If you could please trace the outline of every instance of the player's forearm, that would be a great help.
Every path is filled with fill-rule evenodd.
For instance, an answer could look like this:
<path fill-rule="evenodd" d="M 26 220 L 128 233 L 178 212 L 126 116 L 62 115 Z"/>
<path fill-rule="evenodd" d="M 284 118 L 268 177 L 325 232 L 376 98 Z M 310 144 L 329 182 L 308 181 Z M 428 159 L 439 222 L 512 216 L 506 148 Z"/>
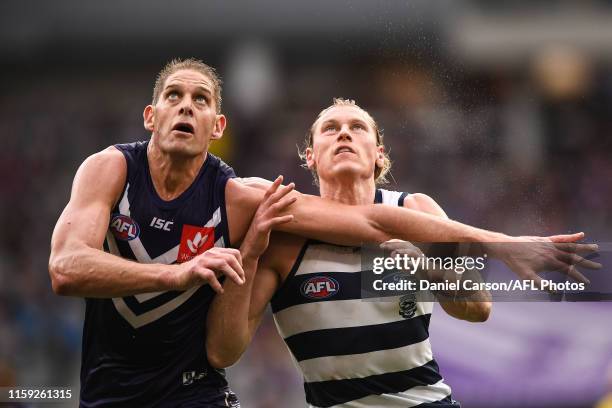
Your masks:
<path fill-rule="evenodd" d="M 505 242 L 510 238 L 502 234 L 481 229 L 418 211 L 394 206 L 374 205 L 350 206 L 312 196 L 302 194 L 290 210 L 294 217 L 294 221 L 280 226 L 279 229 L 287 232 L 341 245 L 359 245 L 365 243 L 379 243 L 395 238 L 413 242 Z"/>
<path fill-rule="evenodd" d="M 106 298 L 127 296 L 142 293 L 170 290 L 174 289 L 172 277 L 175 273 L 176 265 L 148 264 L 141 264 L 92 248 L 82 246 L 72 249 L 52 252 L 49 263 L 49 270 L 54 292 L 60 295 L 84 297 L 91 297 Z"/>
<path fill-rule="evenodd" d="M 398 207 L 379 205 L 370 205 L 365 211 L 367 218 L 373 226 L 386 240 L 396 238 L 416 242 L 496 242 L 505 241 L 508 237 L 503 234 L 474 227 L 445 218 L 410 209 Z"/>
<path fill-rule="evenodd" d="M 459 299 L 450 301 L 440 300 L 441 305 L 448 314 L 458 319 L 473 322 L 483 322 L 487 320 L 491 312 L 492 304 L 490 301 L 490 294 L 487 292 L 478 292 L 473 294 L 469 299 Z"/>
<path fill-rule="evenodd" d="M 452 271 L 434 269 L 427 272 L 429 279 L 434 282 L 453 282 L 459 289 L 452 291 L 439 291 L 435 293 L 443 309 L 450 315 L 458 319 L 473 322 L 483 322 L 487 320 L 490 314 L 492 306 L 491 299 L 491 292 L 484 290 L 474 291 L 462 289 L 462 282 L 469 280 L 476 282 L 483 282 L 482 276 L 475 270 L 468 270 L 464 273 L 459 275 Z"/>
<path fill-rule="evenodd" d="M 249 324 L 249 309 L 254 279 L 259 259 L 246 256 L 243 251 L 243 269 L 245 273 L 245 283 L 239 286 L 227 278 L 223 285 L 224 292 L 215 296 L 207 316 L 207 328 L 206 347 L 209 363 L 216 368 L 225 368 L 234 364 L 244 352 L 251 340 L 252 335 Z"/>

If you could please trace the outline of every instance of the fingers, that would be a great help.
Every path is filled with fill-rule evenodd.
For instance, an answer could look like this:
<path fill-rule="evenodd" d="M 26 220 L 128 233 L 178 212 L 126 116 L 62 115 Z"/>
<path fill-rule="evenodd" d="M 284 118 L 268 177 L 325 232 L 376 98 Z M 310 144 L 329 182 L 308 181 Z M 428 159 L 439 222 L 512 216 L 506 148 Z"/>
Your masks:
<path fill-rule="evenodd" d="M 590 280 L 578 271 L 575 265 L 569 265 L 566 270 L 566 274 L 573 279 L 579 282 L 585 283 L 586 284 L 590 284 Z"/>
<path fill-rule="evenodd" d="M 576 281 L 588 284 L 590 283 L 590 280 L 583 275 L 583 274 L 579 272 L 576 266 L 577 264 L 573 263 L 573 260 L 565 262 L 565 261 L 554 261 L 555 268 L 554 270 L 565 274 Z M 582 258 L 577 255 L 573 255 L 576 257 L 582 259 Z"/>
<path fill-rule="evenodd" d="M 286 216 L 276 217 L 271 219 L 265 227 L 268 231 L 269 230 L 273 229 L 279 225 L 281 225 L 290 222 L 294 219 L 294 215 L 284 215 Z"/>
<path fill-rule="evenodd" d="M 268 201 L 272 203 L 277 203 L 293 190 L 295 188 L 295 184 L 293 182 L 285 186 L 283 186 L 272 194 L 269 198 Z"/>
<path fill-rule="evenodd" d="M 271 212 L 277 213 L 281 212 L 286 209 L 297 200 L 297 197 L 293 196 L 291 197 L 284 197 L 276 202 L 269 207 L 273 211 Z M 286 192 L 285 195 L 287 194 Z"/>
<path fill-rule="evenodd" d="M 245 273 L 242 267 L 242 257 L 239 250 L 231 248 L 222 248 L 216 247 L 208 250 L 194 259 L 195 263 L 194 268 L 200 280 L 210 283 L 214 290 L 215 282 L 218 282 L 217 276 L 225 275 L 238 285 L 242 285 L 245 281 Z"/>
<path fill-rule="evenodd" d="M 583 232 L 579 232 L 579 233 L 563 235 L 559 235 L 549 236 L 548 238 L 551 242 L 556 243 L 569 243 L 578 241 L 584 238 L 585 234 Z"/>
<path fill-rule="evenodd" d="M 560 261 L 568 265 L 573 265 L 583 267 L 589 269 L 599 269 L 603 266 L 600 263 L 592 261 L 581 256 L 577 254 L 570 253 L 564 252 L 560 252 L 557 257 Z"/>
<path fill-rule="evenodd" d="M 210 271 L 211 273 L 205 279 L 206 281 L 216 293 L 221 294 L 224 292 L 223 288 L 219 281 L 215 275 L 212 271 Z"/>
<path fill-rule="evenodd" d="M 236 284 L 241 285 L 245 282 L 245 274 L 241 264 L 236 257 L 230 256 L 226 260 L 227 264 L 222 266 L 222 270 L 225 274 L 227 276 L 235 282 Z"/>
<path fill-rule="evenodd" d="M 584 255 L 593 253 L 599 251 L 599 246 L 596 244 L 588 244 L 566 243 L 554 243 L 554 246 L 558 249 L 565 252 L 573 253 L 584 254 Z"/>
<path fill-rule="evenodd" d="M 282 183 L 283 179 L 283 175 L 279 175 L 268 189 L 265 194 L 264 196 L 264 200 L 271 196 L 272 194 L 276 192 L 278 188 Z"/>

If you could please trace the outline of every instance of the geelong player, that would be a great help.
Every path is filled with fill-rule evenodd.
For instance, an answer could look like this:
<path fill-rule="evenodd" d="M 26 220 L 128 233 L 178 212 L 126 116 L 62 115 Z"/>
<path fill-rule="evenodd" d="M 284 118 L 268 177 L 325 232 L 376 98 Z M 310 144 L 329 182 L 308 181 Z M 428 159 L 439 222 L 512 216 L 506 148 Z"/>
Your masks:
<path fill-rule="evenodd" d="M 333 245 L 282 232 L 274 232 L 268 245 L 270 227 L 287 221 L 273 204 L 291 191 L 276 181 L 257 212 L 241 248 L 246 283 L 241 286 L 227 280 L 224 285 L 225 292 L 214 299 L 208 317 L 207 347 L 209 360 L 213 366 L 221 368 L 233 364 L 246 348 L 262 318 L 266 305 L 270 301 L 276 324 L 303 376 L 307 403 L 312 407 L 458 407 L 440 374 L 430 346 L 428 329 L 433 303 L 415 302 L 399 296 L 377 301 L 363 301 L 361 292 L 363 277 L 361 258 L 359 248 Z M 447 218 L 440 206 L 427 195 L 395 192 L 376 188 L 377 181 L 383 179 L 389 166 L 378 126 L 371 116 L 352 101 L 336 98 L 333 105 L 322 111 L 311 127 L 305 157 L 308 168 L 313 171 L 323 199 L 354 206 L 375 203 L 407 208 L 443 219 Z M 456 318 L 477 322 L 488 319 L 491 306 L 489 294 L 476 292 L 473 298 L 440 302 L 445 311 Z M 394 241 L 385 244 L 388 248 L 417 256 L 421 255 L 414 247 Z"/>
<path fill-rule="evenodd" d="M 129 406 L 237 406 L 236 398 L 229 389 L 223 371 L 211 367 L 205 346 L 206 330 L 205 319 L 215 292 L 224 292 L 218 279 L 222 274 L 238 286 L 245 283 L 240 251 L 228 247 L 239 245 L 268 186 L 235 180 L 233 170 L 207 150 L 211 142 L 222 137 L 227 120 L 221 113 L 221 85 L 214 70 L 200 61 L 190 59 L 170 62 L 160 73 L 155 84 L 152 103 L 144 109 L 144 127 L 152 133 L 149 141 L 112 146 L 86 159 L 75 175 L 70 200 L 58 221 L 52 237 L 49 270 L 54 291 L 59 294 L 86 297 L 86 312 L 83 335 L 80 405 L 84 407 Z M 336 201 L 293 192 L 275 205 L 286 215 L 290 205 L 291 214 L 279 228 L 290 233 L 340 244 L 356 245 L 365 241 L 379 242 L 394 238 L 426 242 L 453 241 L 506 242 L 516 238 L 475 228 L 409 209 L 370 205 L 350 206 Z M 521 257 L 501 249 L 490 253 L 506 261 L 520 276 L 530 276 L 553 263 L 569 266 L 567 248 L 530 237 L 535 245 Z M 575 241 L 583 235 L 570 235 L 557 240 Z"/>

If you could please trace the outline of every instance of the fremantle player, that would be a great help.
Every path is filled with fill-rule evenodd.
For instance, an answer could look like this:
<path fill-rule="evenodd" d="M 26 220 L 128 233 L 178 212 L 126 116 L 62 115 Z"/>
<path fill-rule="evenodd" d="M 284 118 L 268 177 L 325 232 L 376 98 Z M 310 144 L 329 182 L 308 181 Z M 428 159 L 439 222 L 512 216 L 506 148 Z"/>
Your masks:
<path fill-rule="evenodd" d="M 307 403 L 313 407 L 458 407 L 440 374 L 429 343 L 428 329 L 433 303 L 415 302 L 400 296 L 388 297 L 381 301 L 362 301 L 362 272 L 362 260 L 359 248 L 328 244 L 281 232 L 273 232 L 268 249 L 269 224 L 283 222 L 282 213 L 271 207 L 266 199 L 255 215 L 242 247 L 242 259 L 247 282 L 241 287 L 229 281 L 224 284 L 225 292 L 214 299 L 208 317 L 207 347 L 210 364 L 220 368 L 232 365 L 246 348 L 262 318 L 266 305 L 270 301 L 277 326 L 303 376 Z M 379 128 L 371 116 L 350 100 L 336 99 L 333 105 L 322 111 L 310 129 L 305 156 L 307 167 L 313 171 L 322 198 L 352 205 L 375 203 L 408 208 L 446 219 L 445 213 L 435 201 L 426 195 L 395 192 L 376 188 L 376 183 L 383 179 L 389 166 Z M 440 302 L 445 311 L 456 318 L 477 322 L 487 320 L 491 308 L 488 293 L 474 292 L 472 297 Z M 412 245 L 395 240 L 382 244 L 388 249 L 418 257 L 422 254 Z M 273 202 L 289 192 L 286 187 L 272 194 Z M 272 185 L 272 192 L 278 188 L 278 181 Z"/>
<path fill-rule="evenodd" d="M 144 127 L 152 133 L 149 141 L 112 146 L 86 159 L 78 170 L 73 183 L 70 200 L 60 217 L 53 233 L 49 266 L 53 290 L 58 294 L 86 297 L 86 312 L 83 335 L 80 405 L 84 407 L 119 406 L 234 406 L 238 404 L 228 387 L 223 371 L 211 367 L 205 344 L 205 318 L 215 292 L 224 292 L 218 279 L 222 275 L 238 285 L 243 284 L 245 276 L 239 251 L 228 247 L 239 245 L 268 186 L 260 183 L 235 180 L 233 170 L 208 151 L 209 144 L 222 136 L 227 120 L 221 113 L 221 83 L 213 69 L 199 60 L 173 60 L 160 73 L 155 84 L 152 103 L 144 109 Z M 364 241 L 379 242 L 394 238 L 427 242 L 446 241 L 506 242 L 518 239 L 405 209 L 371 205 L 353 206 L 293 192 L 275 205 L 287 216 L 280 228 L 288 232 L 335 243 L 356 245 Z M 523 276 L 532 276 L 547 265 L 544 255 L 560 260 L 569 254 L 557 244 L 539 242 L 540 238 L 530 238 L 534 245 L 525 256 L 517 257 L 501 249 L 490 254 L 502 259 Z M 583 235 L 570 235 L 561 240 L 575 241 Z"/>

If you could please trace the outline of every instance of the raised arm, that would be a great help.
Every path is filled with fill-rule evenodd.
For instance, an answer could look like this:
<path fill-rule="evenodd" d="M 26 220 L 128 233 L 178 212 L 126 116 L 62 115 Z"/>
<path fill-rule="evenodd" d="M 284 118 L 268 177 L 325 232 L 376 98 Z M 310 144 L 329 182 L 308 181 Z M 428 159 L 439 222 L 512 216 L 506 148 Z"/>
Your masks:
<path fill-rule="evenodd" d="M 290 209 L 294 217 L 293 221 L 279 226 L 279 230 L 340 245 L 359 245 L 370 242 L 380 243 L 394 238 L 415 242 L 469 242 L 478 243 L 479 250 L 503 261 L 522 279 L 542 280 L 535 273 L 542 271 L 560 271 L 580 281 L 588 281 L 573 268 L 576 264 L 597 269 L 600 265 L 585 260 L 576 253 L 595 248 L 573 243 L 585 237 L 583 233 L 548 237 L 513 237 L 500 233 L 480 229 L 448 219 L 439 217 L 412 209 L 381 205 L 371 205 L 351 206 L 318 197 L 294 192 L 297 199 Z M 255 211 L 267 188 L 265 180 L 257 179 L 245 179 L 228 181 L 226 195 L 230 233 L 234 242 L 240 242 Z"/>
<path fill-rule="evenodd" d="M 215 368 L 225 368 L 235 363 L 245 351 L 262 319 L 266 306 L 279 286 L 279 276 L 273 268 L 271 261 L 276 261 L 287 255 L 283 242 L 278 242 L 270 248 L 262 262 L 258 260 L 268 246 L 271 228 L 292 221 L 292 215 L 278 216 L 282 211 L 293 203 L 296 198 L 287 196 L 294 187 L 291 185 L 278 189 L 283 178 L 279 177 L 265 194 L 264 200 L 259 206 L 240 249 L 242 256 L 246 280 L 245 284 L 240 286 L 229 280 L 224 283 L 224 294 L 215 296 L 207 317 L 207 326 L 206 347 L 209 363 Z"/>
<path fill-rule="evenodd" d="M 62 213 L 55 227 L 52 238 L 49 271 L 54 292 L 61 295 L 89 297 L 115 297 L 147 292 L 185 289 L 192 286 L 210 283 L 217 291 L 222 289 L 214 273 L 224 273 L 241 282 L 243 273 L 239 263 L 239 253 L 234 250 L 220 248 L 205 253 L 181 265 L 141 264 L 104 252 L 102 246 L 108 228 L 111 210 L 119 198 L 126 180 L 127 166 L 123 155 L 113 146 L 86 159 L 77 172 L 73 183 L 70 201 Z"/>

